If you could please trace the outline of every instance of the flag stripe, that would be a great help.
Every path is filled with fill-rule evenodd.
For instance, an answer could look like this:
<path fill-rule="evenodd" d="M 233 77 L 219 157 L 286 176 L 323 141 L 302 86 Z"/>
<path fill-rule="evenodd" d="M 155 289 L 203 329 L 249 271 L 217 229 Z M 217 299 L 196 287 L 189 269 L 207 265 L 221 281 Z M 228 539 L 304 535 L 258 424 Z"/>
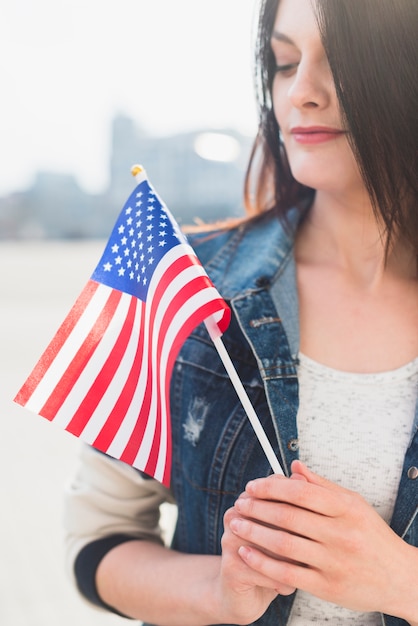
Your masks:
<path fill-rule="evenodd" d="M 132 399 L 139 380 L 138 374 L 141 364 L 143 356 L 143 347 L 141 344 L 141 337 L 143 336 L 145 321 L 144 313 L 141 318 L 140 330 L 139 334 L 136 338 L 136 346 L 133 362 L 128 375 L 113 407 L 110 411 L 106 420 L 102 425 L 95 438 L 92 442 L 92 445 L 102 450 L 107 452 L 111 444 L 120 428 L 122 422 L 125 418 L 131 404 Z"/>
<path fill-rule="evenodd" d="M 101 311 L 105 305 L 111 293 L 108 289 L 97 288 L 93 296 L 81 316 L 52 362 L 50 364 L 44 376 L 28 400 L 27 405 L 30 409 L 41 414 L 40 412 L 50 396 L 55 391 L 54 387 L 61 380 L 71 361 L 75 356 L 79 350 L 89 332 L 95 323 L 97 318 L 97 311 Z"/>
<path fill-rule="evenodd" d="M 79 409 L 84 397 L 91 393 L 90 390 L 101 370 L 103 364 L 108 362 L 111 353 L 124 325 L 125 318 L 128 314 L 131 303 L 132 297 L 127 294 L 122 294 L 116 311 L 93 355 L 71 389 L 68 395 L 63 401 L 54 419 L 61 427 L 67 428 L 72 418 Z M 113 378 L 102 392 L 102 397 L 107 394 L 110 386 L 114 384 L 117 374 Z M 102 285 L 101 288 L 109 293 L 112 291 L 109 287 Z M 97 396 L 97 402 L 102 402 L 101 396 Z"/>
<path fill-rule="evenodd" d="M 224 306 L 224 302 L 220 299 L 209 301 L 185 321 L 177 335 L 178 339 L 175 345 L 169 355 L 166 371 L 171 373 L 165 378 L 165 403 L 169 416 L 170 377 L 174 366 L 175 360 L 181 347 L 181 336 L 185 340 L 194 329 L 205 319 L 216 313 L 219 309 L 219 305 Z M 170 485 L 170 477 L 172 457 L 171 444 L 171 419 L 166 419 L 166 436 L 167 444 L 165 450 L 160 450 L 159 457 L 154 476 L 161 482 L 166 485 Z"/>
<path fill-rule="evenodd" d="M 42 380 L 54 359 L 61 349 L 65 342 L 68 335 L 73 331 L 80 319 L 99 285 L 93 281 L 89 281 L 76 301 L 71 310 L 44 352 L 33 370 L 16 396 L 13 400 L 24 407 L 34 392 L 37 386 Z"/>
<path fill-rule="evenodd" d="M 158 333 L 152 334 L 153 344 L 149 352 L 148 369 L 153 374 L 148 379 L 147 389 L 145 393 L 146 406 L 141 407 L 140 418 L 134 428 L 131 436 L 120 458 L 128 463 L 133 464 L 137 455 L 138 447 L 138 442 L 149 443 L 150 448 L 149 455 L 152 455 L 153 447 L 159 447 L 159 443 L 161 428 L 161 405 L 157 401 L 160 397 L 160 378 L 171 373 L 166 370 L 166 363 L 161 359 L 160 363 L 156 362 L 157 358 L 161 358 L 163 345 L 168 331 L 173 323 L 176 313 L 185 301 L 190 300 L 195 291 L 200 285 L 201 277 L 197 277 L 186 283 L 171 300 L 158 327 Z M 151 397 L 155 406 L 150 414 Z M 153 433 L 154 442 L 151 446 L 150 432 Z M 170 344 L 174 345 L 173 337 L 170 337 Z"/>
<path fill-rule="evenodd" d="M 110 294 L 106 305 L 100 313 L 95 324 L 85 338 L 62 377 L 56 385 L 55 389 L 41 409 L 40 414 L 51 421 L 61 405 L 63 400 L 68 394 L 77 379 L 98 345 L 105 330 L 109 324 L 122 294 L 113 290 Z"/>
<path fill-rule="evenodd" d="M 115 341 L 112 349 L 102 368 L 93 383 L 88 392 L 84 397 L 79 407 L 66 428 L 70 432 L 77 436 L 80 436 L 91 417 L 98 404 L 101 397 L 115 375 L 120 363 L 121 358 L 125 353 L 132 331 L 135 315 L 137 303 L 136 299 L 131 297 L 129 309 L 120 332 Z"/>
<path fill-rule="evenodd" d="M 211 315 L 217 309 L 215 301 L 206 302 L 208 292 L 206 290 L 197 293 L 191 298 L 179 309 L 174 317 L 169 318 L 171 322 L 167 332 L 166 345 L 171 352 L 171 356 L 167 352 L 167 347 L 160 355 L 161 361 L 159 365 L 159 372 L 153 372 L 154 376 L 158 374 L 162 377 L 169 379 L 175 358 L 177 355 L 182 343 L 187 336 L 205 317 Z M 136 466 L 142 465 L 151 454 L 152 442 L 152 434 L 155 428 L 157 415 L 152 414 L 147 416 L 146 430 L 139 438 L 134 431 L 127 447 L 121 456 L 123 460 Z M 184 312 L 193 308 L 197 310 L 184 321 Z M 147 472 L 155 461 L 151 461 L 146 470 Z M 165 390 L 165 385 L 163 384 L 160 389 Z M 157 431 L 157 437 L 159 437 L 159 431 Z M 138 450 L 136 454 L 134 450 Z"/>
<path fill-rule="evenodd" d="M 140 341 L 139 343 L 140 331 L 144 322 L 144 312 L 145 306 L 141 301 L 137 301 L 136 315 L 132 332 L 126 351 L 119 363 L 117 372 L 105 391 L 91 417 L 80 436 L 88 443 L 93 445 L 103 429 L 105 424 L 110 423 L 115 419 L 119 425 L 126 416 L 118 412 L 118 400 L 123 394 L 127 378 L 127 373 L 138 371 L 137 355 L 140 354 Z M 106 453 L 109 444 L 102 443 L 104 445 L 96 446 Z"/>

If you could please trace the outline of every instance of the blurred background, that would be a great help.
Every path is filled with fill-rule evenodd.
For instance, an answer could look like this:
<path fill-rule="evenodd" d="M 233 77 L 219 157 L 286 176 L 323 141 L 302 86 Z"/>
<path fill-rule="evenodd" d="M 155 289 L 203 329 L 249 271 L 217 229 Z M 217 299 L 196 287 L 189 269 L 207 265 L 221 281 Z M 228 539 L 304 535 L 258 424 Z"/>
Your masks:
<path fill-rule="evenodd" d="M 14 397 L 94 270 L 118 213 L 134 185 L 129 169 L 134 162 L 143 163 L 154 186 L 181 224 L 242 213 L 242 180 L 256 124 L 252 71 L 253 16 L 256 0 L 214 0 L 206 3 L 184 0 L 2 0 L 0 14 L 0 287 L 0 469 L 2 501 L 0 517 L 0 625 L 5 626 L 72 626 L 76 623 L 101 626 L 129 623 L 120 618 L 98 612 L 83 603 L 69 584 L 65 569 L 62 542 L 62 493 L 75 465 L 79 443 L 74 437 L 13 403 Z"/>
<path fill-rule="evenodd" d="M 242 175 L 256 126 L 256 112 L 253 93 L 252 50 L 254 0 L 215 0 L 207 4 L 190 0 L 122 0 L 118 3 L 106 0 L 2 0 L 0 26 L 0 77 L 2 89 L 0 124 L 0 238 L 86 238 L 107 236 L 119 207 L 131 189 L 130 166 L 139 161 L 145 166 L 152 181 L 180 222 L 241 212 Z"/>

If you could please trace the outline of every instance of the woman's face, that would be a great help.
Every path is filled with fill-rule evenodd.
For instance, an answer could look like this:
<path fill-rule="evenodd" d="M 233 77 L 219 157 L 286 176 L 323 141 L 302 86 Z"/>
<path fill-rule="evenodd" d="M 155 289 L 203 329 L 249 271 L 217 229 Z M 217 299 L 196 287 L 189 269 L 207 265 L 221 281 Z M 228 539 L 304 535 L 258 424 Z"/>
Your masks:
<path fill-rule="evenodd" d="M 347 140 L 347 133 L 343 126 L 333 79 L 326 55 L 321 40 L 311 0 L 280 0 L 272 33 L 271 44 L 277 67 L 272 90 L 274 112 L 280 128 L 293 176 L 301 183 L 318 190 L 335 190 L 349 186 L 363 184 L 352 152 Z"/>

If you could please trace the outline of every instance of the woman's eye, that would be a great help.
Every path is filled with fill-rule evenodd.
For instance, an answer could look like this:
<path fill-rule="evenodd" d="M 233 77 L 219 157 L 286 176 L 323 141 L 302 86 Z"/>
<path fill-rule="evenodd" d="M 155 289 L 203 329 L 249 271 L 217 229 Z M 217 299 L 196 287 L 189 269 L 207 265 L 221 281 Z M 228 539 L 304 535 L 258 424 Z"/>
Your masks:
<path fill-rule="evenodd" d="M 276 73 L 284 74 L 285 75 L 291 74 L 297 67 L 298 63 L 289 63 L 287 64 L 277 64 L 275 69 Z"/>

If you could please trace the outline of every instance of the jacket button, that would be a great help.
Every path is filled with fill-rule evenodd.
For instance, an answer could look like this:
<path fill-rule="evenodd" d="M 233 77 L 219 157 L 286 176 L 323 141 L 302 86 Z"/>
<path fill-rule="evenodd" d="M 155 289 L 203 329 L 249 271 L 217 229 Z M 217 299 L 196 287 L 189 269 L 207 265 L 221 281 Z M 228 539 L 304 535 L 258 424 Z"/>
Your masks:
<path fill-rule="evenodd" d="M 297 438 L 293 438 L 295 439 L 291 439 L 288 443 L 287 446 L 290 451 L 295 452 L 299 449 L 299 441 Z"/>
<path fill-rule="evenodd" d="M 411 467 L 410 467 L 407 473 L 407 475 L 409 479 L 414 480 L 418 478 L 418 468 L 414 466 L 413 466 Z"/>

